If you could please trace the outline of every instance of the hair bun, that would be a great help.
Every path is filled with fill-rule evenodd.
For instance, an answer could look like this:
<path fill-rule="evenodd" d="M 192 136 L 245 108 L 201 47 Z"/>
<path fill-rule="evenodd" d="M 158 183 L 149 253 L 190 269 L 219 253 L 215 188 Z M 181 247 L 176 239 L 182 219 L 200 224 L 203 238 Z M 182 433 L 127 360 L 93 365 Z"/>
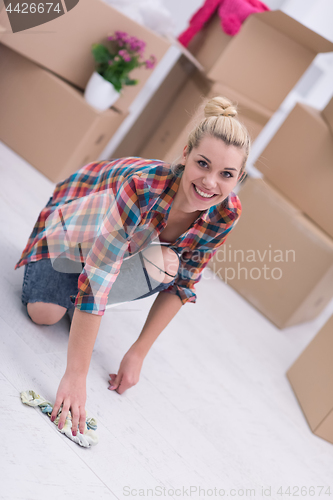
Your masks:
<path fill-rule="evenodd" d="M 206 118 L 211 117 L 225 116 L 226 117 L 233 117 L 237 116 L 237 110 L 235 105 L 228 99 L 224 97 L 214 97 L 207 102 L 204 109 L 204 113 Z"/>

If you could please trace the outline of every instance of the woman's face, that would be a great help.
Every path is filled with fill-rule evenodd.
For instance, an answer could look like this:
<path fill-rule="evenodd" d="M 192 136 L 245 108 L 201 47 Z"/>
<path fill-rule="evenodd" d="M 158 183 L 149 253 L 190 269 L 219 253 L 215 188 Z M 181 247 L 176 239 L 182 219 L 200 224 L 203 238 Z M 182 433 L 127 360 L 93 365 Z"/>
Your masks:
<path fill-rule="evenodd" d="M 235 146 L 227 145 L 221 140 L 210 136 L 206 136 L 201 141 L 197 148 L 193 148 L 189 155 L 187 152 L 187 147 L 184 148 L 182 161 L 185 166 L 178 192 L 180 191 L 178 198 L 179 207 L 183 212 L 203 211 L 222 202 L 236 186 L 240 172 L 244 157 L 243 151 Z"/>

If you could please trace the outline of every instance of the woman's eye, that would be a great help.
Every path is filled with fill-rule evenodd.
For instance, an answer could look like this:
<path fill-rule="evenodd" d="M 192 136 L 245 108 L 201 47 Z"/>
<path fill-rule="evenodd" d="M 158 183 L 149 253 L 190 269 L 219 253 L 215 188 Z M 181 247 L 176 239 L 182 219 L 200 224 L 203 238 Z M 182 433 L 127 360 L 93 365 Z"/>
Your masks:
<path fill-rule="evenodd" d="M 207 163 L 205 161 L 201 160 L 199 160 L 198 163 L 201 167 L 207 167 Z"/>
<path fill-rule="evenodd" d="M 233 177 L 233 176 L 230 172 L 226 171 L 224 171 L 223 174 L 224 177 L 229 178 Z"/>

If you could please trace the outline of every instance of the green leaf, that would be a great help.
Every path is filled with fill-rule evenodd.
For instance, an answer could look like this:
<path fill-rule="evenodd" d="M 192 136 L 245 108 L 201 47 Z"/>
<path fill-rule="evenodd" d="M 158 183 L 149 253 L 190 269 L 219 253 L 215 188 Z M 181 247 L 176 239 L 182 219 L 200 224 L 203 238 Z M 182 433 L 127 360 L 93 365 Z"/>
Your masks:
<path fill-rule="evenodd" d="M 124 81 L 125 85 L 132 86 L 138 84 L 139 81 L 134 79 L 129 79 L 131 78 L 126 77 Z"/>
<path fill-rule="evenodd" d="M 110 59 L 113 59 L 113 56 L 112 56 L 107 48 L 101 44 L 93 44 L 92 47 L 92 53 L 96 62 L 99 64 L 107 64 Z"/>
<path fill-rule="evenodd" d="M 112 69 L 112 67 L 108 67 L 105 71 L 103 75 L 104 78 L 111 83 L 112 83 L 115 88 L 119 93 L 122 88 L 122 84 L 120 79 L 115 73 Z"/>

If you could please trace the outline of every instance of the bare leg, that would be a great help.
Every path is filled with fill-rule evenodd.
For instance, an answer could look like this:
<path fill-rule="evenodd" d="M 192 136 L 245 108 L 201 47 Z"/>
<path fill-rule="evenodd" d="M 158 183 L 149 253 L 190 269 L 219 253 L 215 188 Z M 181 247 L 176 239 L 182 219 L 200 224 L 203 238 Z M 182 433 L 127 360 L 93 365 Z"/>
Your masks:
<path fill-rule="evenodd" d="M 145 265 L 148 273 L 152 278 L 161 283 L 169 283 L 174 279 L 171 277 L 177 274 L 179 265 L 179 261 L 177 256 L 174 251 L 167 247 L 162 246 L 162 247 L 153 246 L 143 250 L 143 256 L 146 256 L 150 262 L 146 261 Z M 66 308 L 56 304 L 40 302 L 36 302 L 32 303 L 28 303 L 27 306 L 28 315 L 34 323 L 41 325 L 52 325 L 60 321 L 67 311 Z M 166 274 L 162 271 L 165 271 L 169 274 Z"/>
<path fill-rule="evenodd" d="M 52 325 L 58 322 L 63 317 L 67 310 L 66 308 L 56 304 L 51 303 L 37 302 L 32 303 L 28 303 L 27 308 L 28 314 L 34 323 L 41 325 Z"/>

